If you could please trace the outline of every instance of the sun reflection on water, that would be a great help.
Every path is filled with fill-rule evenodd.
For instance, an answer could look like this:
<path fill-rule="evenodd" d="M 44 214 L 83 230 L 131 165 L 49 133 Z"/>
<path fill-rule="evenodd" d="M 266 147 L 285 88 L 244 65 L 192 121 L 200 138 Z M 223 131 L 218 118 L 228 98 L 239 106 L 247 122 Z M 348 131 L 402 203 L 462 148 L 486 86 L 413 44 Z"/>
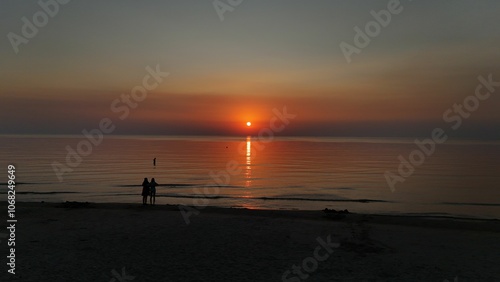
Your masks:
<path fill-rule="evenodd" d="M 249 136 L 247 136 L 246 143 L 246 168 L 245 175 L 246 181 L 245 185 L 246 187 L 250 187 L 252 182 L 251 177 L 251 137 Z"/>

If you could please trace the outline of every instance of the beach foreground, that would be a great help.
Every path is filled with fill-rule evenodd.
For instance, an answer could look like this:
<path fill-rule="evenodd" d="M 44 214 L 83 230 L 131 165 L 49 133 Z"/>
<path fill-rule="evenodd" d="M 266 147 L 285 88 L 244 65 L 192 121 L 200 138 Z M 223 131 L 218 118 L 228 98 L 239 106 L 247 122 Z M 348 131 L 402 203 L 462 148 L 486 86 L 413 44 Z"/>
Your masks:
<path fill-rule="evenodd" d="M 16 203 L 16 275 L 9 274 L 5 263 L 8 251 L 5 237 L 1 238 L 1 252 L 4 269 L 0 275 L 0 281 L 295 281 L 446 281 L 500 281 L 500 221 L 447 218 L 348 214 L 344 219 L 327 218 L 323 211 L 270 211 L 239 209 L 207 208 L 190 217 L 190 224 L 186 223 L 177 206 L 144 206 L 136 204 L 51 203 Z M 3 203 L 0 208 L 7 210 Z"/>

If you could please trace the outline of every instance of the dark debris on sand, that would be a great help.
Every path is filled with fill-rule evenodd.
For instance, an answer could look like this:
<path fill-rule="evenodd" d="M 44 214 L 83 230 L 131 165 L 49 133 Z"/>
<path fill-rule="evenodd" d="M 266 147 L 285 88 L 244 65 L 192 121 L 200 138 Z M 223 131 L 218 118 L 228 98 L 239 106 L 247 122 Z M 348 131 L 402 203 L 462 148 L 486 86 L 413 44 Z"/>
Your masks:
<path fill-rule="evenodd" d="M 343 210 L 337 211 L 334 209 L 330 209 L 326 208 L 323 210 L 326 218 L 334 220 L 340 220 L 345 218 L 350 213 L 347 209 Z"/>
<path fill-rule="evenodd" d="M 88 202 L 78 202 L 74 201 L 70 202 L 71 201 L 66 201 L 66 202 L 61 204 L 55 207 L 62 208 L 87 208 L 91 207 L 91 204 Z"/>

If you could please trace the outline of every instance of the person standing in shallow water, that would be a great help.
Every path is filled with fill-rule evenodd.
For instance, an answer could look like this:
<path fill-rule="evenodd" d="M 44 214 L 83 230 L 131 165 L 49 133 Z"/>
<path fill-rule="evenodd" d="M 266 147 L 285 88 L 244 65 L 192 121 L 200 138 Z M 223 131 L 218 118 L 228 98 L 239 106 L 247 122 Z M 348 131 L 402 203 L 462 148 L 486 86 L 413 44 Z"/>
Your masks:
<path fill-rule="evenodd" d="M 147 179 L 148 178 L 144 178 L 144 180 L 142 184 L 142 191 L 143 201 L 143 205 L 147 205 L 147 198 L 150 192 L 150 184 Z"/>
<path fill-rule="evenodd" d="M 155 178 L 152 178 L 150 184 L 150 202 L 153 206 L 155 203 L 156 186 L 159 184 L 155 182 Z"/>
<path fill-rule="evenodd" d="M 156 166 L 156 158 L 153 159 L 153 165 L 155 169 Z"/>

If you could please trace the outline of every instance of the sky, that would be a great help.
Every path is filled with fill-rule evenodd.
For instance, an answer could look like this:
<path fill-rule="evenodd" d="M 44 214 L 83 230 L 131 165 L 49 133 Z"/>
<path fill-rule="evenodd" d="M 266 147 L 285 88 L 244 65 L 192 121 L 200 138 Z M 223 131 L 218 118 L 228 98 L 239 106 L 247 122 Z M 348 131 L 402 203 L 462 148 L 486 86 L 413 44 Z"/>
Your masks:
<path fill-rule="evenodd" d="M 428 137 L 434 128 L 441 127 L 452 137 L 476 139 L 500 139 L 500 88 L 461 117 L 460 127 L 453 129 L 459 114 L 453 111 L 446 120 L 442 117 L 455 104 L 461 104 L 475 94 L 479 75 L 500 82 L 500 38 L 499 1 L 417 1 L 401 0 L 390 19 L 370 36 L 367 46 L 355 45 L 356 26 L 362 30 L 375 19 L 371 12 L 389 11 L 395 0 L 358 1 L 310 0 L 242 0 L 239 6 L 237 0 L 102 1 L 44 0 L 52 14 L 43 22 L 43 9 L 37 1 L 4 0 L 0 4 L 0 101 L 0 134 L 74 134 L 97 128 L 103 118 L 111 119 L 116 128 L 111 134 L 201 135 L 254 135 L 269 127 L 276 111 L 285 111 L 296 116 L 276 135 L 382 137 Z M 113 102 L 141 87 L 150 67 L 169 73 L 141 98 L 125 117 L 112 108 Z M 37 32 L 23 35 L 24 18 L 31 23 L 38 22 Z M 347 59 L 341 47 L 342 42 L 360 48 Z M 245 125 L 247 121 L 253 122 L 251 128 Z"/>

